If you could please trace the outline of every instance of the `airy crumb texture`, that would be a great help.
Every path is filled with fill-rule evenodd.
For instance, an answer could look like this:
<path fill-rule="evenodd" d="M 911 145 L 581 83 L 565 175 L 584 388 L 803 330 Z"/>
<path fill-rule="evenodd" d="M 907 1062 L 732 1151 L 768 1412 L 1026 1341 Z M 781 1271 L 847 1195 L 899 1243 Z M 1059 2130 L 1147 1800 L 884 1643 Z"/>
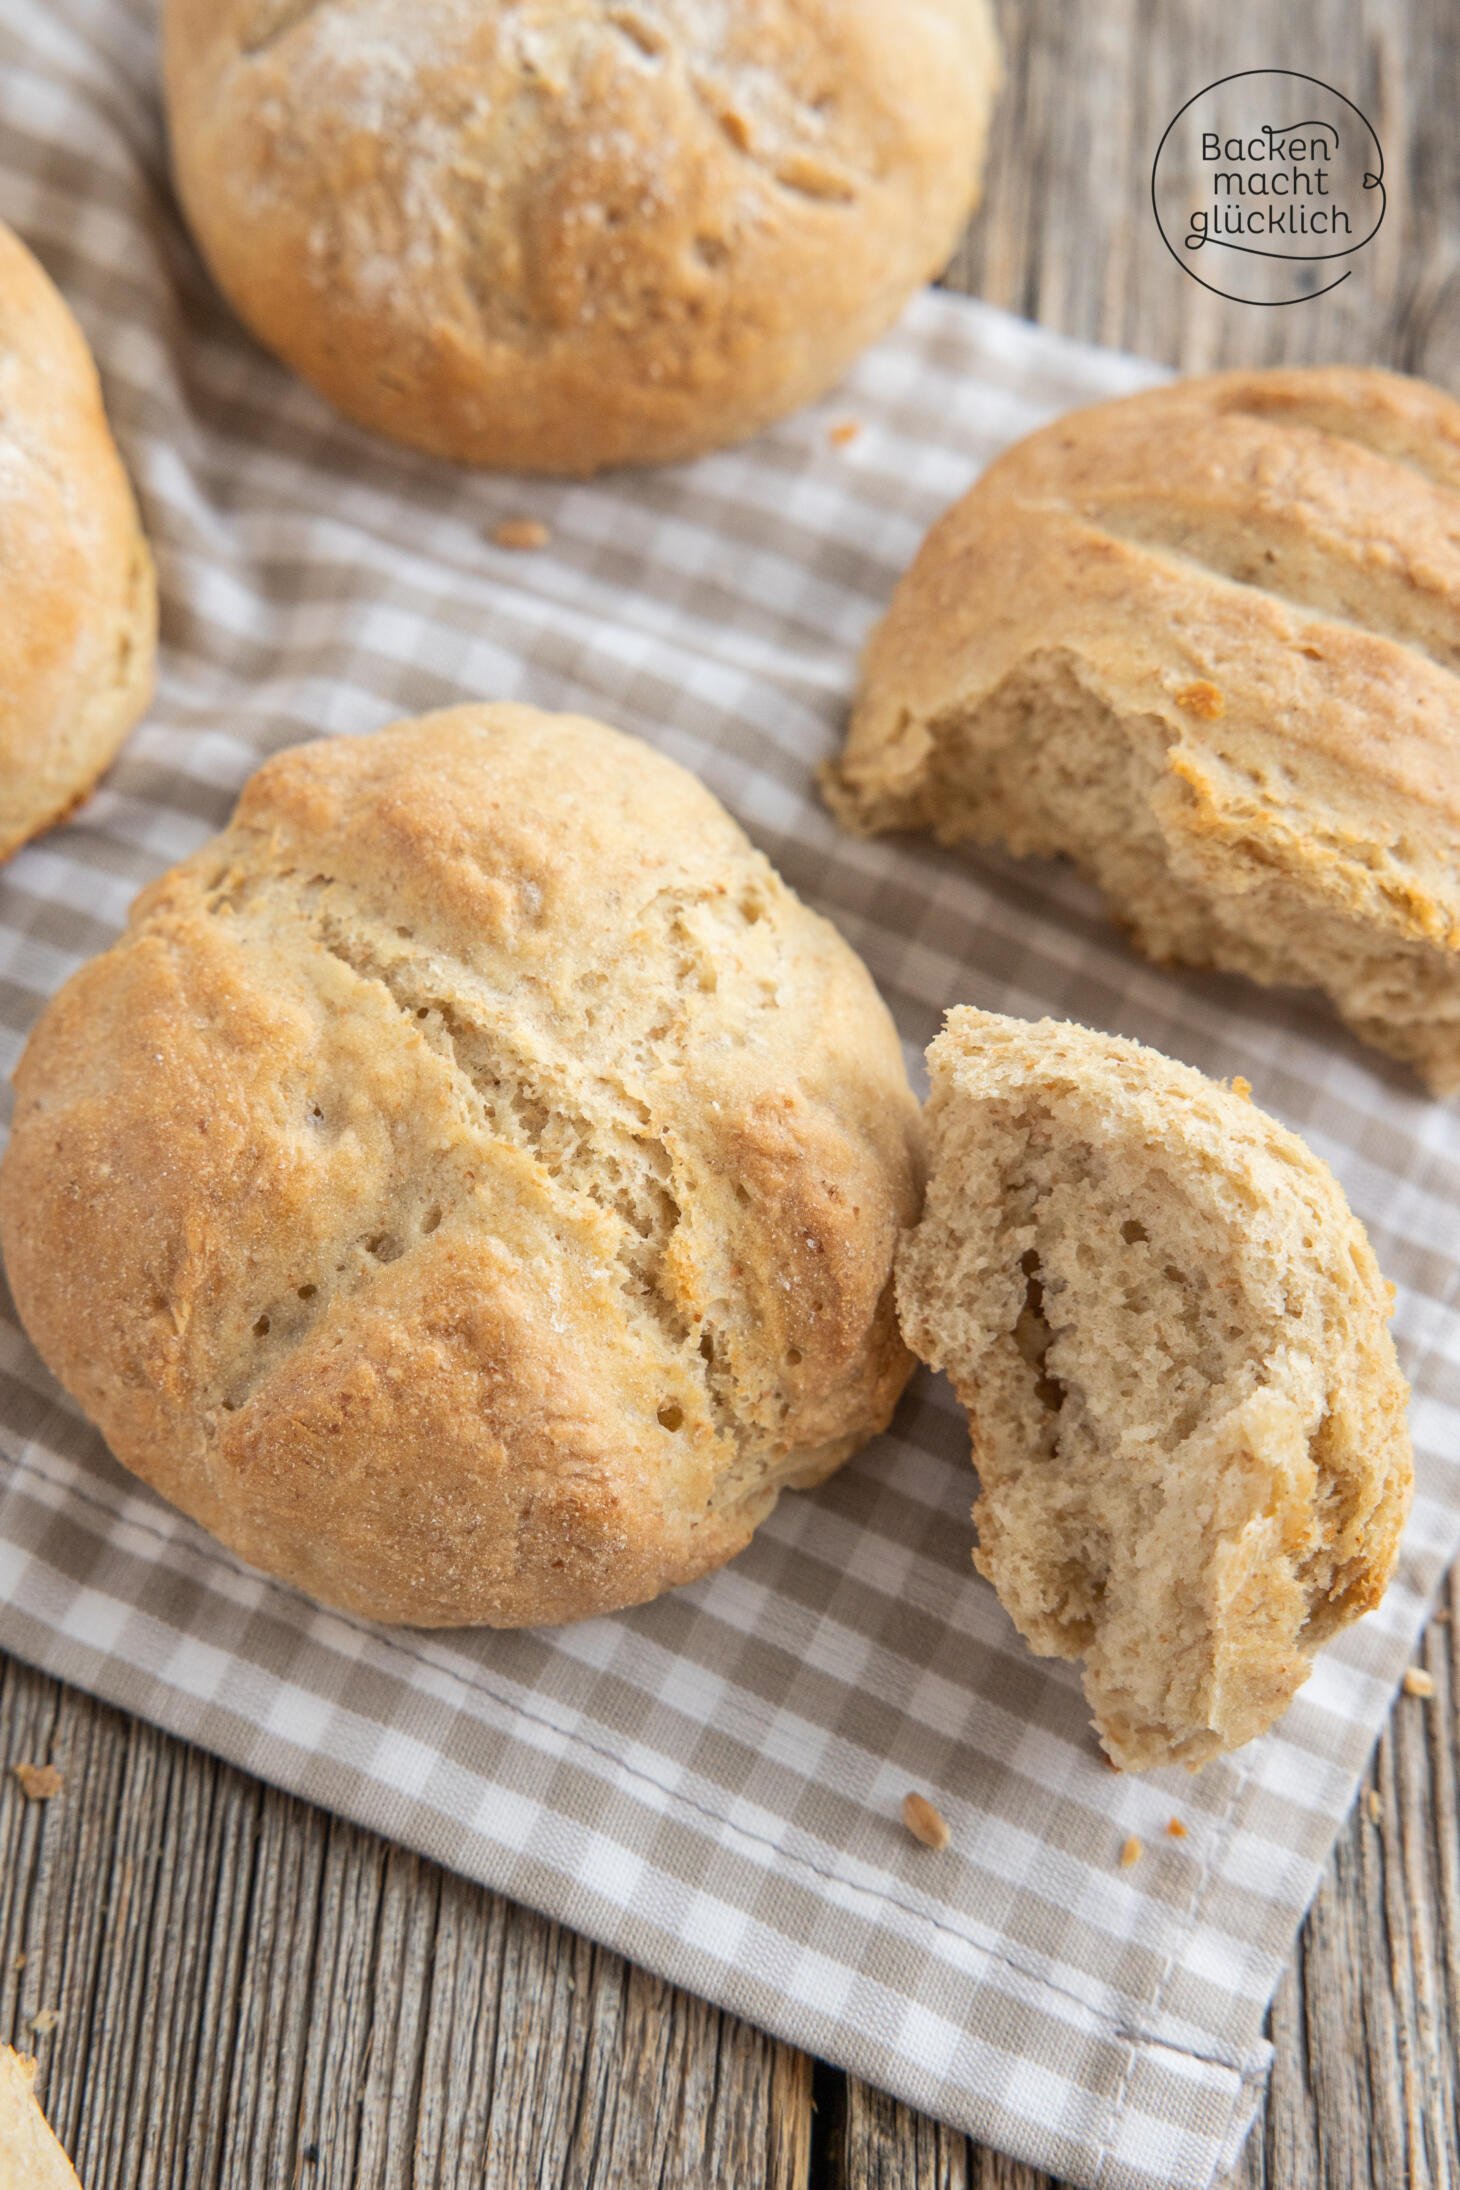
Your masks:
<path fill-rule="evenodd" d="M 82 2190 L 74 2170 L 42 2113 L 34 2092 L 36 2061 L 0 2046 L 0 2190 Z"/>
<path fill-rule="evenodd" d="M 12 1767 L 13 1774 L 27 1799 L 35 1801 L 48 1801 L 60 1793 L 64 1784 L 62 1773 L 53 1763 L 39 1764 L 21 1761 Z"/>
<path fill-rule="evenodd" d="M 702 784 L 641 742 L 580 718 L 480 705 L 277 754 L 248 782 L 228 830 L 142 894 L 121 941 L 68 982 L 40 1019 L 17 1071 L 14 1130 L 0 1175 L 0 1233 L 15 1304 L 39 1351 L 126 1464 L 244 1556 L 327 1602 L 387 1621 L 513 1625 L 565 1620 L 636 1602 L 714 1568 L 742 1548 L 783 1487 L 817 1483 L 886 1423 L 912 1365 L 897 1330 L 890 1282 L 896 1239 L 919 1209 L 921 1125 L 895 1030 L 864 966 L 831 926 L 801 904 Z"/>
<path fill-rule="evenodd" d="M 968 1410 L 978 1477 L 976 1562 L 1037 1651 L 1084 1661 L 1086 1691 L 1104 1747 L 1123 1768 L 1199 1763 L 1269 1727 L 1308 1674 L 1313 1649 L 1379 1601 L 1392 1569 L 1413 1480 L 1404 1385 L 1387 1327 L 1391 1301 L 1366 1238 L 1327 1168 L 1249 1100 L 1139 1045 L 1048 1020 L 1034 1025 L 962 1008 L 931 1047 L 930 1176 L 925 1214 L 898 1254 L 898 1307 L 908 1343 L 951 1377 Z"/>
<path fill-rule="evenodd" d="M 87 795 L 143 711 L 152 689 L 157 617 L 154 574 L 130 488 L 108 426 L 95 366 L 80 327 L 44 272 L 18 238 L 0 224 L 0 859 L 62 819 Z"/>
<path fill-rule="evenodd" d="M 1435 388 L 1373 370 L 1327 369 L 1216 375 L 1071 414 L 1010 450 L 932 530 L 870 644 L 847 748 L 826 779 L 834 810 L 858 829 L 929 828 L 944 842 L 1002 843 L 1018 854 L 1068 855 L 1102 892 L 1115 918 L 1149 957 L 1323 990 L 1357 1035 L 1416 1067 L 1439 1094 L 1460 1090 L 1460 404 Z"/>
<path fill-rule="evenodd" d="M 166 92 L 175 175 L 192 227 L 217 279 L 256 334 L 352 417 L 400 439 L 468 463 L 582 474 L 613 464 L 675 460 L 744 437 L 823 392 L 948 261 L 977 199 L 999 63 L 989 0 L 596 0 L 168 0 L 163 13 Z"/>
<path fill-rule="evenodd" d="M 908 1792 L 904 1797 L 902 1807 L 903 1822 L 908 1832 L 923 1846 L 934 1851 L 941 1851 L 950 1844 L 950 1830 L 945 1819 L 936 1807 L 926 1797 L 916 1792 Z"/>

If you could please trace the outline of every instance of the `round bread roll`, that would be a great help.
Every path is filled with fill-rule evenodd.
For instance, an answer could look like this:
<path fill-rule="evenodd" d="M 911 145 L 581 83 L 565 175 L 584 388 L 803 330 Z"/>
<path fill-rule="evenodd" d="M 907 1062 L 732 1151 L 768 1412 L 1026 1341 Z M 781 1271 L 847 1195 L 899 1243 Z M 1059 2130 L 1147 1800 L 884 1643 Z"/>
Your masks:
<path fill-rule="evenodd" d="M 932 531 L 870 645 L 847 749 L 826 784 L 836 812 L 858 829 L 929 828 L 943 841 L 1002 842 L 1018 853 L 1070 855 L 1150 957 L 1322 989 L 1357 1035 L 1417 1067 L 1440 1094 L 1460 1089 L 1460 403 L 1423 384 L 1368 370 L 1223 374 L 1074 413 L 1013 448 Z"/>
<path fill-rule="evenodd" d="M 30 252 L 0 224 L 0 660 L 0 859 L 65 816 L 94 786 L 144 709 L 151 692 L 156 636 L 156 603 L 153 570 L 127 480 L 108 428 L 94 362 L 74 317 Z"/>
<path fill-rule="evenodd" d="M 929 1178 L 925 1214 L 898 1254 L 897 1295 L 903 1330 L 914 1350 L 949 1374 L 968 1412 L 979 1485 L 975 1562 L 1037 1653 L 1084 1660 L 1084 1686 L 1104 1748 L 1119 1766 L 1197 1765 L 1267 1729 L 1309 1674 L 1313 1650 L 1378 1602 L 1392 1572 L 1413 1482 L 1404 1382 L 1387 1327 L 1393 1297 L 1335 1179 L 1301 1141 L 1251 1104 L 1244 1081 L 1226 1087 L 1135 1043 L 1048 1020 L 1035 1025 L 959 1008 L 930 1049 Z"/>
<path fill-rule="evenodd" d="M 783 1487 L 815 1484 L 886 1423 L 911 1366 L 895 1325 L 890 1275 L 898 1227 L 917 1213 L 919 1119 L 892 1024 L 863 965 L 827 922 L 805 909 L 702 785 L 642 743 L 586 720 L 477 705 L 279 754 L 250 779 L 227 832 L 141 894 L 124 938 L 69 981 L 42 1017 L 19 1064 L 14 1134 L 0 1174 L 0 1234 L 16 1306 L 42 1356 L 128 1466 L 248 1560 L 330 1604 L 384 1620 L 433 1625 L 554 1623 L 637 1602 L 716 1567 L 742 1548 Z"/>
<path fill-rule="evenodd" d="M 166 0 L 165 72 L 175 174 L 188 219 L 217 280 L 256 336 L 356 421 L 436 454 L 478 464 L 565 474 L 685 457 L 747 436 L 826 389 L 949 257 L 976 200 L 999 61 L 987 0 L 644 0 L 591 7 L 555 0 Z"/>

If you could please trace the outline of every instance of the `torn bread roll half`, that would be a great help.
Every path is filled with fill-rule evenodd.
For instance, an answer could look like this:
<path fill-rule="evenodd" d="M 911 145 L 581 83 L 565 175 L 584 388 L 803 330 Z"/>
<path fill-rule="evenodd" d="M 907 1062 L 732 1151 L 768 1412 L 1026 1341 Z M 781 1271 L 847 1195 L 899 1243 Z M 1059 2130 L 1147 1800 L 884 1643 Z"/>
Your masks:
<path fill-rule="evenodd" d="M 976 1563 L 1037 1653 L 1083 1660 L 1085 1689 L 1104 1748 L 1119 1766 L 1197 1765 L 1267 1729 L 1307 1677 L 1315 1649 L 1379 1601 L 1393 1568 L 1413 1480 L 1404 1383 L 1388 1328 L 1392 1296 L 1336 1180 L 1302 1143 L 1245 1096 L 1135 1043 L 1049 1020 L 1034 1024 L 958 1008 L 930 1050 L 930 1174 L 924 1215 L 900 1248 L 896 1292 L 904 1335 L 923 1359 L 948 1372 L 968 1412 L 978 1479 Z"/>
<path fill-rule="evenodd" d="M 840 818 L 860 830 L 931 829 L 943 842 L 1003 843 L 1017 854 L 1067 855 L 1097 887 L 1136 946 L 1156 959 L 1323 990 L 1356 1035 L 1414 1066 L 1440 1094 L 1460 1090 L 1460 404 L 1428 385 L 1376 371 L 1328 369 L 1231 374 L 1191 380 L 1068 415 L 1009 450 L 932 530 L 871 641 L 846 749 L 826 781 Z"/>

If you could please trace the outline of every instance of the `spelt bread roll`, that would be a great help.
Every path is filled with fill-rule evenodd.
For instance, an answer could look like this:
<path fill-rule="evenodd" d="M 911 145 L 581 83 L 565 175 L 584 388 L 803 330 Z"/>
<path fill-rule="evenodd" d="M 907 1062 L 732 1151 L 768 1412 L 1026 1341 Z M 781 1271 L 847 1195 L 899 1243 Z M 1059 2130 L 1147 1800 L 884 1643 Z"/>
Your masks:
<path fill-rule="evenodd" d="M 390 1622 L 511 1625 L 561 1621 L 640 1601 L 716 1567 L 743 1547 L 784 1486 L 817 1483 L 886 1422 L 910 1368 L 891 1303 L 893 1245 L 919 1202 L 919 1119 L 892 1024 L 862 964 L 828 924 L 802 906 L 704 788 L 643 744 L 587 720 L 479 705 L 279 754 L 253 776 L 225 833 L 141 894 L 124 938 L 70 980 L 40 1020 L 18 1069 L 14 1134 L 0 1174 L 0 1235 L 18 1312 L 42 1356 L 126 1464 L 241 1555 L 327 1603 Z"/>
<path fill-rule="evenodd" d="M 69 310 L 30 252 L 0 224 L 0 691 L 0 859 L 62 818 L 85 797 L 114 756 L 151 696 L 157 605 L 152 567 L 127 480 L 107 425 L 96 371 L 84 337 Z"/>
<path fill-rule="evenodd" d="M 1309 1673 L 1314 1649 L 1379 1601 L 1392 1571 L 1413 1482 L 1406 1391 L 1387 1326 L 1392 1296 L 1335 1179 L 1298 1139 L 1252 1105 L 1241 1081 L 1228 1088 L 1137 1044 L 1047 1020 L 1036 1025 L 958 1008 L 930 1049 L 929 1180 L 925 1212 L 898 1254 L 896 1299 L 908 1344 L 947 1372 L 967 1409 L 979 1482 L 975 1562 L 1037 1653 L 1084 1660 L 1084 1685 L 1102 1743 L 1118 1766 L 1198 1765 L 1271 1726 Z"/>
<path fill-rule="evenodd" d="M 436 454 L 476 464 L 579 475 L 609 465 L 673 460 L 743 438 L 825 390 L 948 258 L 975 203 L 999 62 L 986 0 L 741 0 L 645 0 L 589 7 L 561 0 L 166 0 L 165 75 L 175 176 L 192 229 L 218 282 L 257 337 L 356 421 Z"/>
<path fill-rule="evenodd" d="M 33 2093 L 37 2062 L 5 2046 L 0 2048 L 0 2190 L 82 2190 L 74 2170 L 47 2122 Z"/>
<path fill-rule="evenodd" d="M 1159 962 L 1226 968 L 1263 981 L 1321 988 L 1357 1035 L 1415 1066 L 1441 1094 L 1460 1085 L 1460 406 L 1435 389 L 1376 371 L 1327 370 L 1234 374 L 1192 381 L 1070 415 L 1009 451 L 932 531 L 869 648 L 847 747 L 826 788 L 837 813 L 857 829 L 931 828 L 942 841 L 1000 842 L 1023 854 L 1067 854 L 1096 885 L 1137 946 Z"/>

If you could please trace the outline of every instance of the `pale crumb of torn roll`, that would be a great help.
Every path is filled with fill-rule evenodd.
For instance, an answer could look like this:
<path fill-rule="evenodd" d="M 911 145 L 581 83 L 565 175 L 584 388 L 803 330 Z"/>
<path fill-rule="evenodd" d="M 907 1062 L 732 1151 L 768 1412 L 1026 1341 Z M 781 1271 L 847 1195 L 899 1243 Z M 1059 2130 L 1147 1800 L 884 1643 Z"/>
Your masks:
<path fill-rule="evenodd" d="M 482 704 L 276 754 L 249 780 L 227 831 L 144 891 L 118 944 L 77 973 L 42 1014 L 18 1068 L 13 1132 L 0 1171 L 0 1230 L 13 1297 L 36 1347 L 124 1463 L 252 1563 L 352 1613 L 418 1625 L 537 1625 L 642 1602 L 735 1556 L 786 1489 L 819 1483 L 886 1424 L 911 1369 L 891 1300 L 894 1246 L 921 1201 L 921 1121 L 893 1023 L 864 965 L 831 925 L 802 904 L 703 785 L 645 743 L 585 719 Z"/>
<path fill-rule="evenodd" d="M 1392 1571 L 1413 1485 L 1405 1385 L 1387 1326 L 1392 1304 L 1367 1239 L 1331 1173 L 1295 1136 L 1229 1088 L 1135 1043 L 1051 1020 L 1034 1024 L 957 1009 L 930 1050 L 929 1177 L 924 1215 L 899 1248 L 896 1295 L 904 1334 L 921 1358 L 948 1372 L 967 1410 L 978 1479 L 975 1561 L 1037 1652 L 1083 1661 L 1085 1690 L 1105 1749 L 1121 1766 L 1198 1765 L 1271 1726 L 1310 1672 L 1314 1650 L 1379 1601 Z"/>
<path fill-rule="evenodd" d="M 868 647 L 846 749 L 824 777 L 834 811 L 857 830 L 928 829 L 943 843 L 1001 844 L 1020 855 L 1071 857 L 1136 946 L 1160 964 L 1215 968 L 1324 992 L 1357 1036 L 1415 1067 L 1438 1094 L 1460 1090 L 1460 402 L 1426 384 L 1369 369 L 1223 373 L 1069 414 L 1010 449 L 932 529 Z"/>

